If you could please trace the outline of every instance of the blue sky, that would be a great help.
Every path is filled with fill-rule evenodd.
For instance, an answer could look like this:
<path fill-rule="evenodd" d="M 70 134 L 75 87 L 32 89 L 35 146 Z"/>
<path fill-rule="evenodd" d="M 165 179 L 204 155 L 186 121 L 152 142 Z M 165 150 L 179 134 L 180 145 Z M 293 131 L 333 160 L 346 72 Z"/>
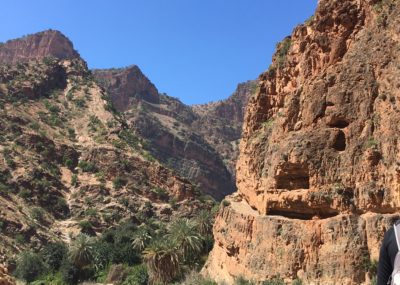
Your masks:
<path fill-rule="evenodd" d="M 161 92 L 177 97 L 187 104 L 203 103 L 227 98 L 235 89 L 238 83 L 251 79 L 256 79 L 260 73 L 268 68 L 276 43 L 291 33 L 294 27 L 313 14 L 317 4 L 317 0 L 175 0 L 3 0 L 0 21 L 0 42 L 50 28 L 60 30 L 73 41 L 75 47 L 91 68 L 101 68 L 122 67 L 136 63 Z"/>

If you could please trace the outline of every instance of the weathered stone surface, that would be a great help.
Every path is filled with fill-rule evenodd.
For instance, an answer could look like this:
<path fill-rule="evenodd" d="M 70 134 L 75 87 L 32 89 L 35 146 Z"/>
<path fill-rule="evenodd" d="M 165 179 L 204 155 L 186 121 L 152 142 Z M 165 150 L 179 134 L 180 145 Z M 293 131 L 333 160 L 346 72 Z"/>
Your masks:
<path fill-rule="evenodd" d="M 246 113 L 237 171 L 238 194 L 229 200 L 231 205 L 221 210 L 214 229 L 215 245 L 204 270 L 218 280 L 231 282 L 233 278 L 241 275 L 259 281 L 279 275 L 289 281 L 299 277 L 307 284 L 369 284 L 369 277 L 363 264 L 376 260 L 383 233 L 399 215 L 399 158 L 398 131 L 400 87 L 398 83 L 400 58 L 399 47 L 400 6 L 398 1 L 330 1 L 320 0 L 313 20 L 295 28 L 293 34 L 280 44 L 270 69 L 259 77 L 258 92 L 250 100 Z"/>
<path fill-rule="evenodd" d="M 20 62 L 25 62 L 31 60 L 39 60 L 48 57 L 54 57 L 60 59 L 72 59 L 80 57 L 77 51 L 74 50 L 72 42 L 60 32 L 55 30 L 47 30 L 47 31 L 25 36 L 26 37 L 8 41 L 5 43 L 0 45 L 0 63 L 13 64 Z"/>
<path fill-rule="evenodd" d="M 114 106 L 128 118 L 132 132 L 148 141 L 148 148 L 152 155 L 169 167 L 175 170 L 181 175 L 198 184 L 200 190 L 220 200 L 226 195 L 235 191 L 234 178 L 234 168 L 238 155 L 238 144 L 240 139 L 245 106 L 250 96 L 254 91 L 255 81 L 250 81 L 239 85 L 237 91 L 226 100 L 203 105 L 187 106 L 175 98 L 163 94 L 159 95 L 153 84 L 141 72 L 138 67 L 134 66 L 123 69 L 94 70 L 93 74 L 102 86 L 110 93 Z"/>
<path fill-rule="evenodd" d="M 15 285 L 15 283 L 14 279 L 10 276 L 9 277 L 8 272 L 6 268 L 1 265 L 0 266 L 0 285 Z"/>
<path fill-rule="evenodd" d="M 238 85 L 236 90 L 230 97 L 225 100 L 206 104 L 192 106 L 193 111 L 198 115 L 198 119 L 192 123 L 192 128 L 195 130 L 219 153 L 232 175 L 232 179 L 235 180 L 236 164 L 239 154 L 239 142 L 241 137 L 244 118 L 244 112 L 250 98 L 254 93 L 257 85 L 257 81 L 248 81 Z"/>
<path fill-rule="evenodd" d="M 93 73 L 95 77 L 100 83 L 109 93 L 115 108 L 119 111 L 125 111 L 131 108 L 137 100 L 142 99 L 155 104 L 159 103 L 159 96 L 158 91 L 154 85 L 150 81 L 135 64 L 126 68 L 115 69 L 93 70 Z"/>

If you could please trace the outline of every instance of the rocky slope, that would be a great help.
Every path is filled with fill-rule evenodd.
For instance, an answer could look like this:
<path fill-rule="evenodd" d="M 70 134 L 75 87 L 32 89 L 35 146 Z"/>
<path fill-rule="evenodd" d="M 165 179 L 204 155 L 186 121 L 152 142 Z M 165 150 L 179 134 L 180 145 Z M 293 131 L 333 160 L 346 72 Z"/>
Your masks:
<path fill-rule="evenodd" d="M 214 228 L 215 246 L 203 271 L 220 282 L 225 281 L 231 284 L 234 278 L 241 275 L 259 282 L 278 275 L 289 281 L 299 277 L 306 284 L 369 284 L 383 234 L 399 216 L 399 154 L 398 131 L 400 92 L 400 37 L 400 2 L 388 0 L 377 1 L 367 0 L 320 0 L 315 15 L 306 23 L 295 28 L 292 35 L 278 44 L 271 68 L 259 77 L 257 94 L 250 99 L 246 113 L 237 171 L 237 192 L 224 202 Z"/>
<path fill-rule="evenodd" d="M 95 70 L 94 75 L 98 81 L 111 95 L 112 100 L 118 111 L 122 111 L 129 124 L 130 130 L 136 135 L 148 141 L 147 149 L 159 160 L 168 167 L 172 168 L 185 177 L 197 184 L 199 188 L 215 198 L 220 200 L 226 195 L 230 194 L 235 190 L 233 166 L 236 162 L 238 154 L 238 144 L 241 134 L 241 127 L 243 120 L 243 109 L 254 89 L 254 82 L 250 82 L 239 85 L 238 90 L 226 100 L 215 103 L 190 107 L 184 104 L 177 99 L 158 92 L 154 86 L 141 72 L 136 65 L 120 69 Z"/>
<path fill-rule="evenodd" d="M 147 142 L 131 132 L 123 115 L 115 111 L 108 95 L 95 81 L 85 62 L 78 57 L 69 41 L 59 50 L 73 50 L 58 57 L 52 48 L 42 50 L 42 45 L 31 46 L 23 61 L 18 61 L 19 51 L 10 60 L 7 56 L 18 42 L 33 43 L 38 38 L 51 38 L 55 32 L 48 31 L 19 40 L 8 41 L 0 50 L 0 58 L 6 58 L 0 65 L 0 263 L 26 248 L 38 249 L 49 241 L 62 240 L 69 242 L 71 238 L 82 232 L 92 235 L 100 233 L 107 228 L 127 220 L 139 224 L 151 218 L 167 221 L 179 216 L 191 217 L 200 209 L 208 208 L 213 202 L 199 198 L 201 194 L 190 181 L 158 162 L 144 147 Z"/>

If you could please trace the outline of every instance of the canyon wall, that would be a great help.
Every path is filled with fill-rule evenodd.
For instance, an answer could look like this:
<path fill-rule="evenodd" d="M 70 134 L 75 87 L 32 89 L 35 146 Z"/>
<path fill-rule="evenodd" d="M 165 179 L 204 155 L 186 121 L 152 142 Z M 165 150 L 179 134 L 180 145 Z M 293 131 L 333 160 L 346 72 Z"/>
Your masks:
<path fill-rule="evenodd" d="M 270 68 L 259 77 L 257 93 L 250 99 L 246 114 L 237 169 L 237 192 L 224 201 L 214 227 L 215 245 L 203 271 L 218 281 L 232 283 L 239 275 L 258 282 L 279 276 L 288 281 L 300 278 L 307 284 L 370 284 L 374 260 L 378 259 L 379 248 L 384 233 L 399 216 L 400 144 L 398 140 L 400 113 L 400 56 L 400 1 L 347 0 L 343 1 L 320 0 L 315 15 L 304 24 L 295 28 L 291 36 L 286 38 L 278 46 Z"/>

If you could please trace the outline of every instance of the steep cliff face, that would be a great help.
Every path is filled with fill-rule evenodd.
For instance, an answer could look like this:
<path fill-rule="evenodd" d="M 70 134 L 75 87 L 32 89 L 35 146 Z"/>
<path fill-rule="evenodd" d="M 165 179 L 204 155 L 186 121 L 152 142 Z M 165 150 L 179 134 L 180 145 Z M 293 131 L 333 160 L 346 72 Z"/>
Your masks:
<path fill-rule="evenodd" d="M 150 81 L 141 71 L 137 66 L 133 65 L 126 68 L 116 69 L 93 70 L 94 75 L 106 89 L 110 94 L 114 107 L 121 112 L 128 110 L 134 103 L 131 101 L 142 99 L 155 104 L 159 103 L 159 96 L 158 91 L 154 85 Z"/>
<path fill-rule="evenodd" d="M 46 31 L 23 37 L 18 39 L 7 41 L 6 43 L 0 44 L 0 62 L 7 64 L 14 64 L 18 62 L 23 62 L 36 59 L 43 59 L 47 57 L 54 57 L 60 59 L 72 59 L 80 57 L 77 51 L 74 50 L 72 42 L 59 31 L 51 30 Z"/>
<path fill-rule="evenodd" d="M 259 281 L 279 275 L 287 280 L 300 278 L 308 284 L 368 284 L 371 276 L 367 271 L 372 261 L 377 259 L 380 243 L 384 233 L 399 215 L 399 154 L 398 131 L 400 88 L 398 81 L 400 74 L 399 1 L 381 1 L 356 0 L 336 1 L 320 0 L 314 17 L 305 24 L 296 27 L 292 35 L 279 43 L 270 69 L 259 77 L 258 90 L 250 100 L 246 113 L 237 171 L 237 193 L 228 199 L 230 205 L 222 208 L 214 228 L 215 245 L 204 271 L 218 280 L 230 282 L 239 275 Z"/>
<path fill-rule="evenodd" d="M 250 95 L 254 90 L 255 82 L 250 81 L 239 86 L 237 91 L 226 100 L 215 103 L 190 107 L 176 99 L 164 94 L 158 94 L 157 90 L 147 77 L 142 74 L 138 67 L 133 66 L 129 68 L 105 70 L 95 70 L 94 75 L 101 85 L 108 91 L 117 110 L 123 113 L 128 120 L 131 131 L 148 142 L 147 147 L 151 154 L 168 166 L 198 185 L 199 189 L 219 200 L 236 190 L 233 182 L 234 168 L 238 155 L 238 144 L 241 134 L 244 109 Z"/>
<path fill-rule="evenodd" d="M 225 100 L 206 104 L 192 106 L 193 111 L 198 115 L 198 119 L 192 123 L 192 128 L 198 132 L 220 155 L 232 175 L 232 179 L 235 180 L 236 164 L 239 154 L 239 142 L 241 137 L 244 118 L 244 113 L 249 99 L 254 93 L 257 85 L 257 81 L 248 81 L 238 85 L 236 90 L 230 97 Z"/>

